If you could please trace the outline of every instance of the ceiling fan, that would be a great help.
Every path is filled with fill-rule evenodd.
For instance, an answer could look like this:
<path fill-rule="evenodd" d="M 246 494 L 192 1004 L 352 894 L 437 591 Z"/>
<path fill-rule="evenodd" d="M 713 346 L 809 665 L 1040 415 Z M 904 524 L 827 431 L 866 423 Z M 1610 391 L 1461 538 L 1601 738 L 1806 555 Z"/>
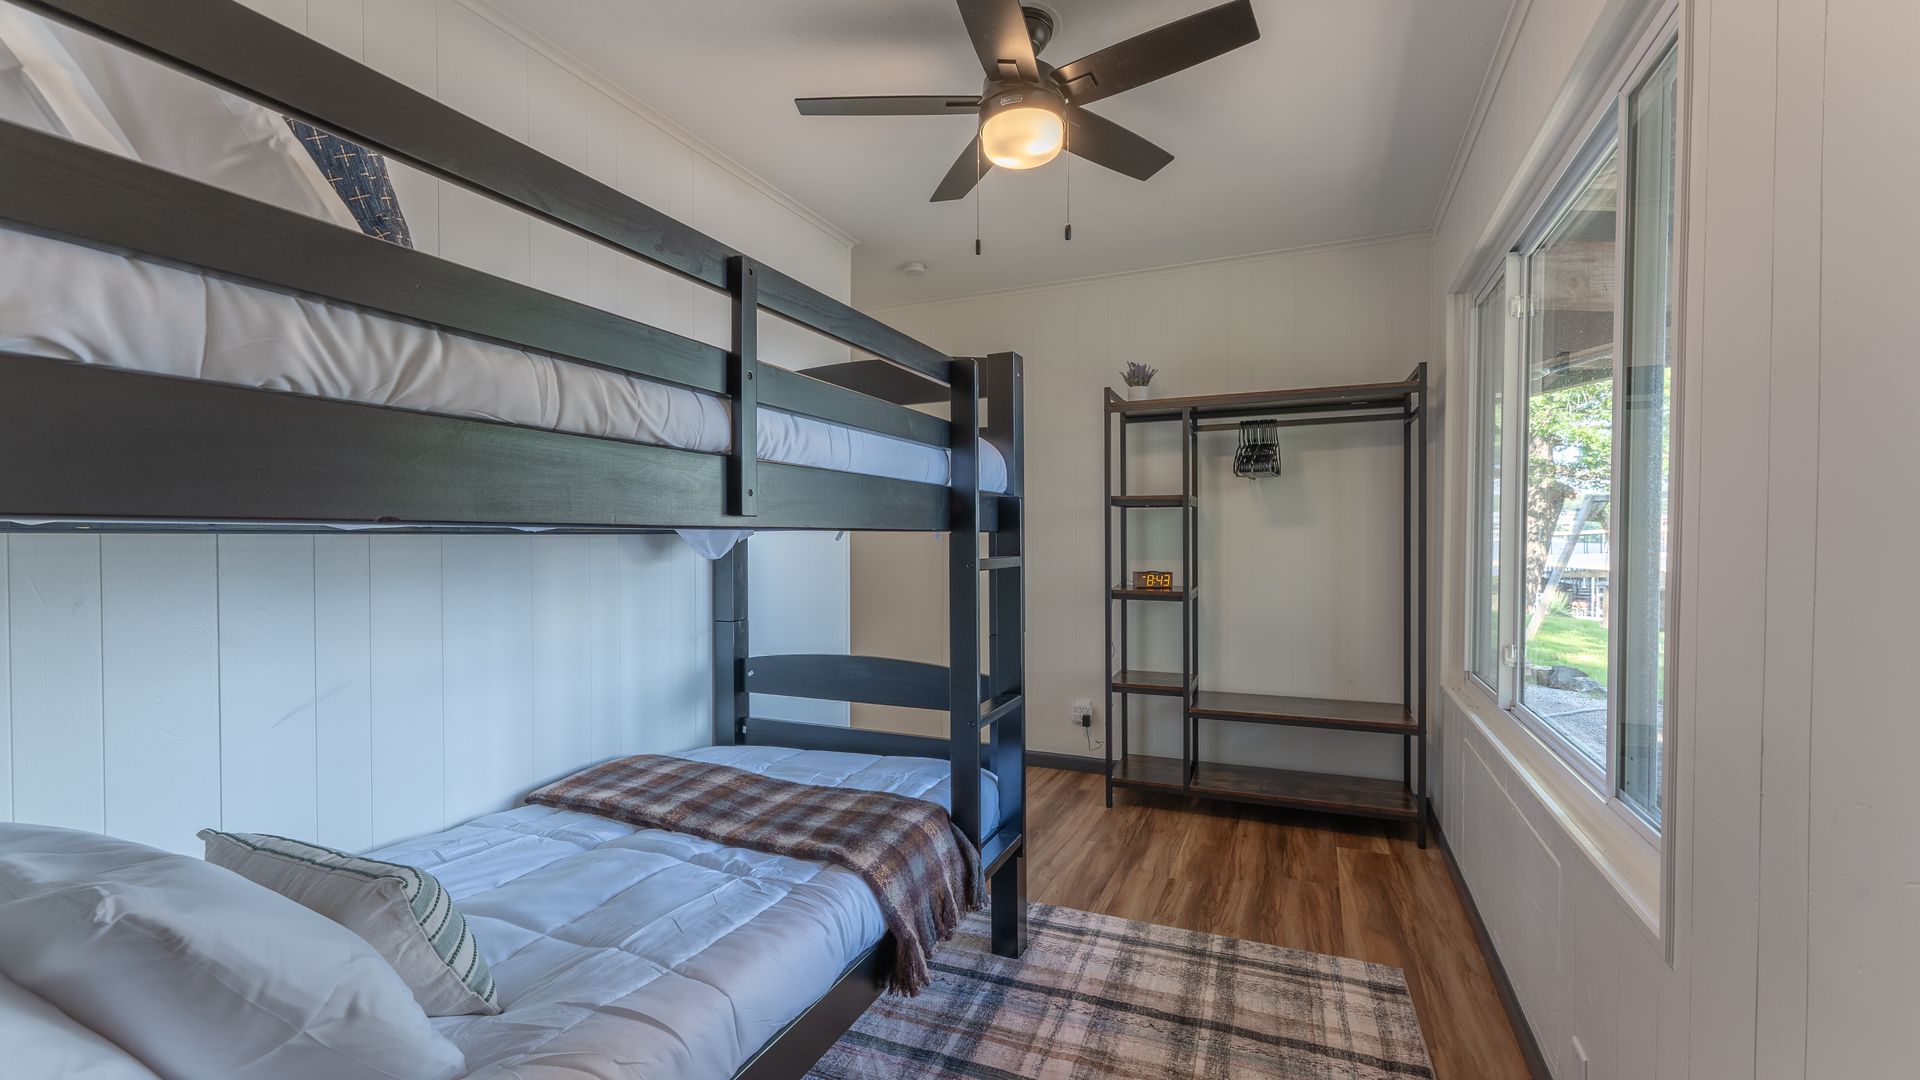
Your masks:
<path fill-rule="evenodd" d="M 979 129 L 935 190 L 931 202 L 958 200 L 969 193 L 987 168 L 1029 169 L 1048 163 L 1064 148 L 1070 153 L 1139 180 L 1147 180 L 1173 159 L 1169 152 L 1129 130 L 1082 107 L 1196 65 L 1259 39 L 1250 0 L 1236 0 L 1173 22 L 1055 68 L 1036 58 L 1055 33 L 1055 17 L 1043 8 L 1019 6 L 1015 0 L 957 0 L 961 15 L 986 75 L 978 94 L 799 98 L 795 104 L 803 115 L 862 116 L 976 114 Z"/>

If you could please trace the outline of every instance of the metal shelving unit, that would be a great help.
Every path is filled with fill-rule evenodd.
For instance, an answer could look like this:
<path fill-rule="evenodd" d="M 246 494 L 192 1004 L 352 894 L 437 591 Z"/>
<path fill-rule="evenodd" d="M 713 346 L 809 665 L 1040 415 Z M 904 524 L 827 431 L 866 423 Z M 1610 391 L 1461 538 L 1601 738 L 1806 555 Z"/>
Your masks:
<path fill-rule="evenodd" d="M 1420 846 L 1427 842 L 1424 783 L 1427 767 L 1427 367 L 1422 364 L 1400 382 L 1130 401 L 1105 391 L 1106 514 L 1104 570 L 1107 583 L 1106 798 L 1110 808 L 1116 787 L 1413 822 Z M 1235 430 L 1247 419 L 1271 419 L 1283 426 L 1375 422 L 1401 424 L 1403 435 L 1403 691 L 1400 702 L 1357 701 L 1211 690 L 1199 686 L 1198 439 L 1203 432 Z M 1245 723 L 1312 727 L 1402 738 L 1403 764 L 1400 781 L 1201 761 L 1198 749 L 1201 722 Z M 1124 566 L 1131 511 L 1178 510 L 1182 520 L 1181 576 L 1173 590 L 1146 590 L 1115 582 L 1116 550 Z M 1141 423 L 1178 423 L 1182 430 L 1182 491 L 1162 494 L 1129 494 L 1127 478 L 1127 430 Z M 1128 647 L 1130 603 L 1177 604 L 1182 618 L 1180 671 L 1134 670 Z M 1139 695 L 1181 698 L 1181 758 L 1131 754 L 1128 745 L 1130 699 Z"/>

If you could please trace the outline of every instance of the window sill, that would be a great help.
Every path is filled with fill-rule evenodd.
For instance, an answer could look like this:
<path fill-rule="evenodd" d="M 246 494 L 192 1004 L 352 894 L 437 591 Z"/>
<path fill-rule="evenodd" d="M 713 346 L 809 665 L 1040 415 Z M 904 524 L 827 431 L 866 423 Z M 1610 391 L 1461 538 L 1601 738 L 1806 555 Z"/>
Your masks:
<path fill-rule="evenodd" d="M 1556 820 L 1612 889 L 1656 948 L 1665 949 L 1662 931 L 1661 850 L 1526 727 L 1497 706 L 1491 695 L 1469 677 L 1447 683 L 1443 689 L 1458 710 L 1469 719 L 1551 817 Z"/>

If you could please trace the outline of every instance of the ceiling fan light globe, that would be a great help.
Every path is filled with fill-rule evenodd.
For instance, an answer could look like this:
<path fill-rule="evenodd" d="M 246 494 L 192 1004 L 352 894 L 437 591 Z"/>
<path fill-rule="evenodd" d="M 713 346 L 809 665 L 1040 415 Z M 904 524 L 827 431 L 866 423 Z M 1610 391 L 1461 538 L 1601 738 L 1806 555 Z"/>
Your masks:
<path fill-rule="evenodd" d="M 1065 127 L 1058 109 L 1039 105 L 1023 104 L 992 111 L 981 125 L 981 147 L 983 155 L 996 166 L 1013 170 L 1031 169 L 1047 164 L 1058 155 L 1064 143 Z"/>

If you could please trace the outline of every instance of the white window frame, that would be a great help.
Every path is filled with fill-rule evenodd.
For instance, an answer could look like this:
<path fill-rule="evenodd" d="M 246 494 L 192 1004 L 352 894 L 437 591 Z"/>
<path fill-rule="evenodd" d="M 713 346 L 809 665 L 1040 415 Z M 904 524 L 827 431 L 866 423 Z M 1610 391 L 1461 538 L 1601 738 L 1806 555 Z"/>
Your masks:
<path fill-rule="evenodd" d="M 1620 749 L 1625 695 L 1609 692 L 1605 763 L 1600 767 L 1521 702 L 1518 660 L 1523 654 L 1525 582 L 1524 562 L 1515 564 L 1513 551 L 1524 553 L 1526 471 L 1526 350 L 1533 313 L 1526 292 L 1531 280 L 1529 260 L 1611 148 L 1618 156 L 1620 212 L 1616 214 L 1617 302 L 1614 314 L 1614 429 L 1612 473 L 1616 487 L 1623 473 L 1626 352 L 1630 294 L 1625 286 L 1631 266 L 1627 205 L 1634 162 L 1629 111 L 1633 93 L 1668 56 L 1678 50 L 1678 13 L 1668 13 L 1639 43 L 1608 90 L 1604 104 L 1583 128 L 1584 135 L 1522 227 L 1503 262 L 1495 265 L 1472 294 L 1469 341 L 1472 390 L 1469 486 L 1475 515 L 1468 545 L 1474 563 L 1466 625 L 1472 635 L 1481 620 L 1477 534 L 1481 480 L 1477 470 L 1485 371 L 1480 354 L 1479 306 L 1503 282 L 1507 305 L 1501 427 L 1503 483 L 1499 546 L 1506 571 L 1502 576 L 1499 685 L 1490 687 L 1473 670 L 1472 645 L 1461 653 L 1466 681 L 1489 692 L 1497 707 L 1543 746 L 1589 794 L 1656 851 L 1664 849 L 1661 829 L 1620 796 Z M 1679 513 L 1668 515 L 1666 679 L 1662 688 L 1665 754 L 1660 807 L 1663 822 L 1672 820 L 1674 783 L 1671 762 L 1678 695 L 1677 628 Z M 1680 394 L 1681 340 L 1677 330 L 1672 339 L 1674 388 L 1669 404 L 1670 447 L 1669 504 L 1677 509 L 1684 435 Z M 1685 184 L 1686 115 L 1683 107 L 1676 121 L 1676 188 Z M 1669 271 L 1680 281 L 1685 192 L 1674 192 L 1680 202 Z M 1624 581 L 1625 544 L 1611 543 L 1610 589 Z M 1624 619 L 1614 619 L 1608 627 L 1609 657 L 1624 657 Z"/>
<path fill-rule="evenodd" d="M 1474 294 L 1469 310 L 1467 352 L 1472 373 L 1471 428 L 1468 443 L 1470 490 L 1468 604 L 1463 655 L 1466 677 L 1500 701 L 1508 699 L 1514 669 L 1501 661 L 1504 637 L 1495 626 L 1495 682 L 1490 686 L 1475 668 L 1475 657 L 1487 612 L 1480 586 L 1488 568 L 1480 564 L 1479 530 L 1483 515 L 1484 478 L 1476 472 L 1481 459 L 1481 441 L 1489 425 L 1481 410 L 1486 400 L 1484 381 L 1487 375 L 1480 311 L 1490 302 L 1505 310 L 1511 306 L 1506 267 L 1501 268 Z M 1501 473 L 1504 485 L 1511 486 L 1504 457 L 1507 450 L 1507 425 L 1511 418 L 1511 381 L 1507 376 L 1512 366 L 1514 325 L 1510 315 L 1502 315 L 1503 339 L 1498 346 L 1502 356 L 1498 369 L 1502 376 Z M 1495 537 L 1502 561 L 1511 565 L 1504 534 Z M 1501 506 L 1499 520 L 1501 533 L 1505 532 L 1508 508 Z M 1501 597 L 1501 611 L 1510 615 Z"/>

